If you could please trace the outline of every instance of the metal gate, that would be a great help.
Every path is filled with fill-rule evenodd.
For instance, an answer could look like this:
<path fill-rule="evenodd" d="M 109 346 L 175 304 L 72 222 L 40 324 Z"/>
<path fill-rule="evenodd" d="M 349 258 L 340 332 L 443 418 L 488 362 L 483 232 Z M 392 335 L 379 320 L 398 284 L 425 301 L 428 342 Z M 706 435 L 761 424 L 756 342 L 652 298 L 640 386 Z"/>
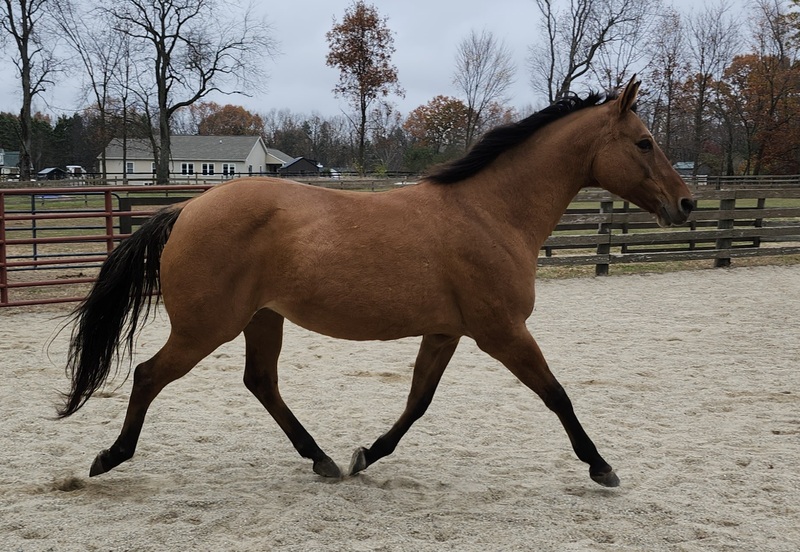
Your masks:
<path fill-rule="evenodd" d="M 161 206 L 185 200 L 206 191 L 211 185 L 126 186 L 0 189 L 0 307 L 79 301 L 85 296 L 86 286 L 94 281 L 97 270 L 116 245 Z"/>

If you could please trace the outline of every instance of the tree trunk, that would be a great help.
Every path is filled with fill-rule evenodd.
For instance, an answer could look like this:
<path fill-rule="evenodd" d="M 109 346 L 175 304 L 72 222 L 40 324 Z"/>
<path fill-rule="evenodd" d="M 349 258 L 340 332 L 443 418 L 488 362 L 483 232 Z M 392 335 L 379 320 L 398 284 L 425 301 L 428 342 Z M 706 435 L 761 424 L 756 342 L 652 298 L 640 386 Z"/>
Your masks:
<path fill-rule="evenodd" d="M 121 139 L 122 143 L 122 167 L 123 173 L 122 178 L 124 186 L 128 184 L 127 173 L 126 169 L 127 167 L 128 125 L 128 119 L 127 96 L 123 95 L 122 100 L 122 135 Z M 104 181 L 108 178 L 104 167 Z"/>
<path fill-rule="evenodd" d="M 367 104 L 363 96 L 360 105 L 360 122 L 358 136 L 359 140 L 358 153 L 358 171 L 363 176 L 366 172 L 366 151 L 365 142 L 367 119 Z"/>
<path fill-rule="evenodd" d="M 32 102 L 31 79 L 31 72 L 30 61 L 26 47 L 22 47 L 20 51 L 21 66 L 22 94 L 22 105 L 19 118 L 20 130 L 20 154 L 19 159 L 20 181 L 28 181 L 32 180 L 31 168 L 32 164 L 31 148 L 32 142 L 32 123 L 31 106 Z"/>
<path fill-rule="evenodd" d="M 170 174 L 170 161 L 171 159 L 169 113 L 167 92 L 165 86 L 167 81 L 164 66 L 161 67 L 162 78 L 158 85 L 158 103 L 159 137 L 158 150 L 156 153 L 157 170 L 156 177 L 156 184 L 161 185 L 169 184 Z"/>
<path fill-rule="evenodd" d="M 32 180 L 32 174 L 31 167 L 32 163 L 31 150 L 31 111 L 29 94 L 25 93 L 19 120 L 20 128 L 20 152 L 19 159 L 20 181 L 28 181 Z"/>
<path fill-rule="evenodd" d="M 693 148 L 693 160 L 694 166 L 692 172 L 692 176 L 697 176 L 703 143 L 705 128 L 703 116 L 704 117 L 706 106 L 706 81 L 703 76 L 698 84 L 697 104 L 694 111 L 693 121 L 694 125 L 692 142 Z"/>

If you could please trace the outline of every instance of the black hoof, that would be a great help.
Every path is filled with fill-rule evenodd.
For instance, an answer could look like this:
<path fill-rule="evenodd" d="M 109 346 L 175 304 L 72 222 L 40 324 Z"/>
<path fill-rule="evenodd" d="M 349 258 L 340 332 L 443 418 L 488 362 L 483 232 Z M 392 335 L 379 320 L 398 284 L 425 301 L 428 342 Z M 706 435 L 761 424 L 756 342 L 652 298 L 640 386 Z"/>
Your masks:
<path fill-rule="evenodd" d="M 313 467 L 313 471 L 319 475 L 328 478 L 341 478 L 342 476 L 341 470 L 333 460 L 326 456 L 325 458 L 314 462 Z"/>
<path fill-rule="evenodd" d="M 607 468 L 599 472 L 595 473 L 590 472 L 590 476 L 592 480 L 601 485 L 607 487 L 617 487 L 620 485 L 620 481 L 618 477 L 610 466 L 607 466 Z"/>
<path fill-rule="evenodd" d="M 111 469 L 111 467 L 105 467 L 103 461 L 103 457 L 109 454 L 109 450 L 105 450 L 98 454 L 92 464 L 90 469 L 89 476 L 92 477 L 105 473 Z"/>
<path fill-rule="evenodd" d="M 353 454 L 350 465 L 349 470 L 349 475 L 354 475 L 367 468 L 366 453 L 366 449 L 363 447 L 359 447 Z"/>

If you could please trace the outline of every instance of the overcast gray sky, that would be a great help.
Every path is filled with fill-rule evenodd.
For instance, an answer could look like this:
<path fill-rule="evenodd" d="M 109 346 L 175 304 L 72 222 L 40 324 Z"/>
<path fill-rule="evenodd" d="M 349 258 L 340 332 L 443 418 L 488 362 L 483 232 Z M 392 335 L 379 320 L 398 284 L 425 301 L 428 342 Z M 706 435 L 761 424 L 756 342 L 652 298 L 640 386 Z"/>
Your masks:
<path fill-rule="evenodd" d="M 534 0 L 387 0 L 371 0 L 382 15 L 388 17 L 388 26 L 394 32 L 396 52 L 393 60 L 398 69 L 400 84 L 406 91 L 405 98 L 391 98 L 402 113 L 406 114 L 439 94 L 456 95 L 452 80 L 457 46 L 473 29 L 490 31 L 503 40 L 512 53 L 517 69 L 516 81 L 509 91 L 510 104 L 519 108 L 544 106 L 544 99 L 535 95 L 529 84 L 530 76 L 526 66 L 529 45 L 535 42 L 538 29 L 539 14 Z M 264 63 L 270 76 L 266 91 L 249 98 L 241 96 L 215 96 L 213 101 L 239 104 L 254 112 L 265 113 L 273 108 L 308 114 L 315 112 L 328 116 L 339 114 L 347 105 L 333 96 L 332 90 L 338 79 L 337 71 L 326 66 L 325 59 L 328 49 L 325 34 L 332 27 L 334 15 L 339 22 L 352 0 L 295 0 L 259 2 L 259 8 L 270 22 L 282 53 L 273 59 L 265 58 Z M 83 106 L 75 88 L 64 76 L 62 81 L 36 101 L 36 109 L 53 114 L 72 113 Z M 0 82 L 0 110 L 17 113 L 21 104 L 17 78 L 2 78 Z M 0 65 L 2 74 L 12 77 L 14 69 L 5 59 Z M 692 0 L 674 0 L 674 4 L 685 12 L 693 4 Z"/>

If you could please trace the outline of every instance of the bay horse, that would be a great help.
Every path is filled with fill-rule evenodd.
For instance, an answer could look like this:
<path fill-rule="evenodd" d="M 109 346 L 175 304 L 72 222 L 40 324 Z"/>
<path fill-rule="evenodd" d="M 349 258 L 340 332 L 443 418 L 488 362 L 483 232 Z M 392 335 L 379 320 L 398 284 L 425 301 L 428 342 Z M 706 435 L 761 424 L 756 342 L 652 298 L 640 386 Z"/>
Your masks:
<path fill-rule="evenodd" d="M 312 460 L 315 474 L 335 478 L 356 474 L 394 451 L 403 436 L 428 407 L 444 371 L 462 337 L 472 338 L 481 350 L 502 363 L 558 416 L 578 458 L 589 465 L 590 478 L 603 486 L 618 486 L 618 477 L 581 426 L 565 390 L 555 378 L 525 323 L 533 311 L 537 254 L 580 188 L 597 185 L 654 214 L 662 226 L 685 223 L 694 206 L 692 195 L 634 111 L 640 82 L 633 78 L 618 96 L 567 97 L 523 120 L 489 131 L 463 158 L 436 169 L 414 185 L 374 194 L 334 190 L 269 178 L 244 178 L 215 186 L 199 196 L 155 214 L 109 255 L 91 292 L 75 312 L 67 365 L 72 385 L 58 416 L 71 416 L 104 384 L 122 346 L 130 354 L 137 330 L 150 312 L 152 295 L 160 294 L 172 327 L 165 344 L 153 357 L 137 366 L 122 431 L 111 447 L 99 453 L 90 468 L 90 477 L 103 474 L 133 456 L 149 405 L 166 385 L 183 376 L 220 345 L 245 333 L 244 383 L 270 413 L 302 457 Z M 281 398 L 278 385 L 278 362 L 285 319 L 319 334 L 350 340 L 388 340 L 421 335 L 406 407 L 396 423 L 370 446 L 357 449 L 345 474 L 318 445 Z"/>

